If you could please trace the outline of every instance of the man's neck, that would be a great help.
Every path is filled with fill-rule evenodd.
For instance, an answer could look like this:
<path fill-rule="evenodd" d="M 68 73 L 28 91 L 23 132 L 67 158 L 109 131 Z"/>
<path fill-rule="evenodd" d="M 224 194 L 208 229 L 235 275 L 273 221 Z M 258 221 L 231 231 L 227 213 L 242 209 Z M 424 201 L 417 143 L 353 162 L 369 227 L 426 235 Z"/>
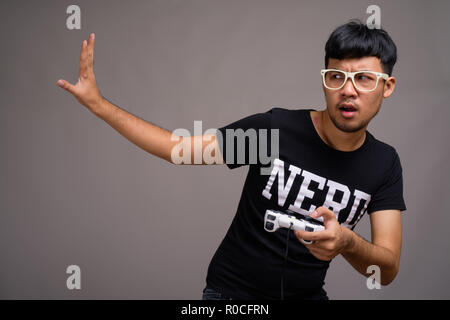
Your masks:
<path fill-rule="evenodd" d="M 326 144 L 335 149 L 341 151 L 353 151 L 357 149 L 362 146 L 365 140 L 366 136 L 366 127 L 358 131 L 349 133 L 341 130 L 336 127 L 329 117 L 326 109 L 322 111 L 310 111 L 312 121 L 317 133 Z"/>

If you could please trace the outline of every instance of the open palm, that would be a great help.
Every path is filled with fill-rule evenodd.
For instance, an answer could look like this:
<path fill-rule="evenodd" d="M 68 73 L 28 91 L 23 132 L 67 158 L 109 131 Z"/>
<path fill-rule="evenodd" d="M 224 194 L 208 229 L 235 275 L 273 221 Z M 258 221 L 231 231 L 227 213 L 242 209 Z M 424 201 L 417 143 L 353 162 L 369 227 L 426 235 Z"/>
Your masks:
<path fill-rule="evenodd" d="M 69 92 L 83 105 L 92 110 L 99 105 L 102 99 L 97 86 L 93 69 L 94 60 L 94 56 L 95 34 L 92 33 L 89 37 L 88 41 L 84 40 L 82 44 L 80 56 L 78 82 L 74 85 L 65 80 L 61 79 L 57 81 L 57 85 Z"/>

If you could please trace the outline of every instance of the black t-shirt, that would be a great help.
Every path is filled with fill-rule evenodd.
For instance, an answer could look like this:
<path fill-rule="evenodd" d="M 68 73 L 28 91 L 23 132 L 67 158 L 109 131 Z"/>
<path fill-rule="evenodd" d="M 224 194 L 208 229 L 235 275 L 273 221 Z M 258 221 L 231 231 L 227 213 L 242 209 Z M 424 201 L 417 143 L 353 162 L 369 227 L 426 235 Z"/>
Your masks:
<path fill-rule="evenodd" d="M 267 209 L 288 212 L 292 215 L 307 215 L 320 206 L 328 207 L 335 213 L 340 224 L 352 230 L 364 214 L 387 209 L 407 210 L 403 199 L 402 170 L 398 155 L 394 148 L 377 140 L 367 131 L 363 145 L 354 151 L 346 152 L 333 149 L 322 140 L 314 128 L 309 110 L 292 110 L 273 108 L 267 112 L 250 116 L 219 129 L 223 141 L 219 140 L 223 157 L 228 167 L 233 169 L 248 163 L 249 169 L 235 216 L 227 233 L 212 259 L 208 270 L 207 285 L 224 294 L 240 299 L 280 299 L 280 279 L 284 264 L 288 230 L 283 228 L 273 232 L 267 232 L 264 228 L 264 216 Z M 289 241 L 289 252 L 284 271 L 284 295 L 286 299 L 312 297 L 323 291 L 324 279 L 330 262 L 316 259 L 301 242 L 292 234 Z M 238 138 L 234 139 L 234 152 L 230 151 L 231 145 L 226 142 L 227 130 L 252 132 L 245 141 L 246 158 L 238 159 Z M 252 158 L 249 154 L 251 137 L 256 138 L 258 146 L 264 141 L 268 150 L 259 147 L 256 152 L 264 151 L 266 155 L 277 154 L 270 163 L 263 157 Z M 278 152 L 272 143 L 277 140 L 274 128 L 278 129 L 279 143 Z M 262 175 L 263 167 L 269 171 Z"/>

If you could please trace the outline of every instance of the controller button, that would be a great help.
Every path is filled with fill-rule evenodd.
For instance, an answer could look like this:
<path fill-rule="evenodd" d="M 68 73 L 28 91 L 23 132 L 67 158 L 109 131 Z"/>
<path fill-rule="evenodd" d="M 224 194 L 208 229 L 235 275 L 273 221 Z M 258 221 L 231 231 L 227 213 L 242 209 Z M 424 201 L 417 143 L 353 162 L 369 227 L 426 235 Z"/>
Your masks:
<path fill-rule="evenodd" d="M 309 232 L 313 232 L 314 230 L 314 228 L 307 226 L 305 226 L 305 231 Z"/>
<path fill-rule="evenodd" d="M 265 225 L 266 229 L 271 230 L 273 230 L 274 226 L 275 225 L 271 222 L 266 222 L 266 227 Z"/>
<path fill-rule="evenodd" d="M 267 215 L 267 219 L 273 221 L 276 219 L 276 216 L 272 215 Z"/>

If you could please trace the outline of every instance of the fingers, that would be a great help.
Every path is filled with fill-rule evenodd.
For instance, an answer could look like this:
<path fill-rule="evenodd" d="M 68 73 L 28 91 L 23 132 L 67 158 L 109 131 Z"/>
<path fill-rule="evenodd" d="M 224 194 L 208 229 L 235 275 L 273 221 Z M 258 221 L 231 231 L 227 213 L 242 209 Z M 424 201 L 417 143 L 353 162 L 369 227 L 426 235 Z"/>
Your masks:
<path fill-rule="evenodd" d="M 324 224 L 326 227 L 328 223 L 335 220 L 337 221 L 335 213 L 329 209 L 324 207 L 319 207 L 311 213 L 310 216 L 311 217 L 315 219 L 319 219 L 321 216 L 323 219 Z"/>
<path fill-rule="evenodd" d="M 66 81 L 62 79 L 59 79 L 56 84 L 60 87 L 64 89 L 72 94 L 76 93 L 75 92 L 75 87 L 73 85 Z"/>
<path fill-rule="evenodd" d="M 88 41 L 84 40 L 83 40 L 81 48 L 80 56 L 79 73 L 79 78 L 87 78 L 90 73 L 93 72 L 94 47 L 95 43 L 95 35 L 94 33 L 90 34 Z"/>
<path fill-rule="evenodd" d="M 328 240 L 332 238 L 332 235 L 327 230 L 311 232 L 299 230 L 297 230 L 294 232 L 298 239 L 301 240 L 301 239 L 309 241 L 321 241 Z"/>
<path fill-rule="evenodd" d="M 94 53 L 95 39 L 95 35 L 96 34 L 92 33 L 89 38 L 87 46 L 88 52 L 88 63 L 91 68 L 93 68 L 94 60 Z"/>
<path fill-rule="evenodd" d="M 302 239 L 312 241 L 318 241 L 329 240 L 333 239 L 333 234 L 332 229 L 333 223 L 337 223 L 336 215 L 330 209 L 323 207 L 319 207 L 311 213 L 310 217 L 317 219 L 323 217 L 324 222 L 325 230 L 311 232 L 299 230 L 295 232 L 298 238 L 298 239 Z"/>
<path fill-rule="evenodd" d="M 81 48 L 80 56 L 79 69 L 79 78 L 83 78 L 83 77 L 87 76 L 87 48 L 87 41 L 85 40 L 83 40 Z"/>

